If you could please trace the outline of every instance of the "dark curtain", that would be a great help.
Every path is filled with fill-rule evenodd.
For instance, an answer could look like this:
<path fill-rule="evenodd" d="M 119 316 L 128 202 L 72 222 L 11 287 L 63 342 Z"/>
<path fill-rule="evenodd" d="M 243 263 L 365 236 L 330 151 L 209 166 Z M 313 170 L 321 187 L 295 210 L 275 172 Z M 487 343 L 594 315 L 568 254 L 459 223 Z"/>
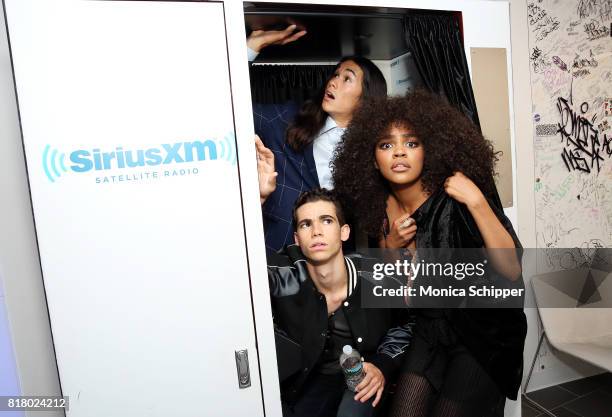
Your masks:
<path fill-rule="evenodd" d="M 430 90 L 446 97 L 450 102 L 461 110 L 480 128 L 476 104 L 470 78 L 461 33 L 459 16 L 449 13 L 412 13 L 404 17 L 404 32 L 407 43 L 412 53 L 418 70 L 422 78 L 425 87 Z M 493 179 L 491 177 L 488 181 L 494 191 L 487 195 L 501 211 L 503 207 Z"/>
<path fill-rule="evenodd" d="M 254 103 L 265 104 L 281 104 L 290 101 L 300 103 L 314 96 L 317 92 L 325 83 L 335 67 L 334 65 L 250 65 L 250 76 L 252 99 Z"/>
<path fill-rule="evenodd" d="M 407 43 L 412 53 L 425 87 L 431 91 L 446 96 L 448 100 L 462 110 L 476 125 L 480 126 L 465 54 L 461 38 L 459 20 L 455 15 L 447 13 L 431 14 L 412 13 L 404 17 L 404 31 Z"/>

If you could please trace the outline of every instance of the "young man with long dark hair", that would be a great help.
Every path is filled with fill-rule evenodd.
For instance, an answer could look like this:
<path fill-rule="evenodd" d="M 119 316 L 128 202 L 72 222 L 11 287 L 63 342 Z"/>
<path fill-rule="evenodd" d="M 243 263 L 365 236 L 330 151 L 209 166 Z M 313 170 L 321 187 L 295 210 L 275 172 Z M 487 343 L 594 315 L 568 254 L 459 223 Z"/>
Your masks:
<path fill-rule="evenodd" d="M 356 56 L 342 58 L 324 85 L 320 86 L 318 94 L 312 99 L 299 106 L 295 104 L 261 106 L 254 104 L 255 131 L 262 139 L 264 147 L 270 150 L 275 156 L 275 170 L 278 174 L 276 191 L 263 190 L 267 198 L 263 208 L 266 245 L 268 252 L 274 252 L 293 242 L 291 216 L 293 204 L 301 192 L 320 187 L 333 188 L 330 162 L 345 130 L 351 121 L 353 113 L 364 99 L 375 97 L 385 97 L 387 93 L 386 83 L 381 71 L 368 59 Z M 285 31 L 254 31 L 246 42 L 249 48 L 249 59 L 252 60 L 263 47 L 273 44 L 285 44 L 293 41 L 304 35 L 305 31 L 295 32 L 295 26 L 289 26 Z"/>

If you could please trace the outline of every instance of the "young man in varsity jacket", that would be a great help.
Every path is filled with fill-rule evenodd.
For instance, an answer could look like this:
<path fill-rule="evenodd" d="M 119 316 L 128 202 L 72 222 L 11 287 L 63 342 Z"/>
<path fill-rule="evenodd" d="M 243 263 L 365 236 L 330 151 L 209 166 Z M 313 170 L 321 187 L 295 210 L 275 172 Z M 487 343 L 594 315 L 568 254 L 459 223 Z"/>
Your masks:
<path fill-rule="evenodd" d="M 405 309 L 362 308 L 361 303 L 363 291 L 371 292 L 375 282 L 364 268 L 367 260 L 357 255 L 343 256 L 342 242 L 349 238 L 350 229 L 344 220 L 342 208 L 333 193 L 324 189 L 316 189 L 302 194 L 295 203 L 293 214 L 295 246 L 287 247 L 284 254 L 271 255 L 268 259 L 268 272 L 276 335 L 283 411 L 283 417 L 315 417 L 374 416 L 386 384 L 400 365 L 411 338 L 412 320 Z M 365 378 L 357 387 L 356 393 L 347 389 L 339 362 L 339 358 L 344 345 L 350 345 L 362 355 Z"/>

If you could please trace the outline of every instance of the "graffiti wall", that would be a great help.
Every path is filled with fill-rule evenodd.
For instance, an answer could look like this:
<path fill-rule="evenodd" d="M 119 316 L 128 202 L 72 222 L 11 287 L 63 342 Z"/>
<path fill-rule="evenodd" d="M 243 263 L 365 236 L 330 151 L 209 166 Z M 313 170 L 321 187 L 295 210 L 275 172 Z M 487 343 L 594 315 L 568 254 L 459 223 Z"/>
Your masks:
<path fill-rule="evenodd" d="M 612 0 L 528 0 L 528 21 L 534 129 L 536 229 L 538 247 L 573 248 L 612 247 Z"/>

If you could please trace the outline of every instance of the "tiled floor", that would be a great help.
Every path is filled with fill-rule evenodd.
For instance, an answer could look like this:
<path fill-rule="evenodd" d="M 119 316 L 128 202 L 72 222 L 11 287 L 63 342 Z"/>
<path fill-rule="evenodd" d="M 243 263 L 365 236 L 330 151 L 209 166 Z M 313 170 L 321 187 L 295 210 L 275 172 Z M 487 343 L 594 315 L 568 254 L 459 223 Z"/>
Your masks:
<path fill-rule="evenodd" d="M 528 393 L 529 397 L 550 411 L 557 417 L 612 417 L 612 373 L 602 374 Z M 545 417 L 548 415 L 531 406 L 523 397 L 522 406 L 522 417 Z"/>

